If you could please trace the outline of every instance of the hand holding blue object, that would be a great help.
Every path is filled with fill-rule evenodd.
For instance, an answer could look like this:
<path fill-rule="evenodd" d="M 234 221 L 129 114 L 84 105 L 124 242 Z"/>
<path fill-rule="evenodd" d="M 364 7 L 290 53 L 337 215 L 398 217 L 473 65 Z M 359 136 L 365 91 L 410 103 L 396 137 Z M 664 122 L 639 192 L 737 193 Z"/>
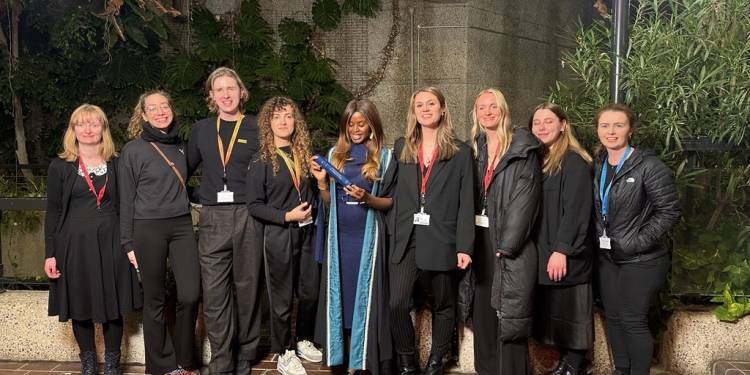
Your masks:
<path fill-rule="evenodd" d="M 348 186 L 353 184 L 351 181 L 332 165 L 323 157 L 320 155 L 314 155 L 313 157 L 314 161 L 324 169 L 325 169 L 329 176 L 333 177 L 336 182 L 337 183 L 342 186 Z"/>

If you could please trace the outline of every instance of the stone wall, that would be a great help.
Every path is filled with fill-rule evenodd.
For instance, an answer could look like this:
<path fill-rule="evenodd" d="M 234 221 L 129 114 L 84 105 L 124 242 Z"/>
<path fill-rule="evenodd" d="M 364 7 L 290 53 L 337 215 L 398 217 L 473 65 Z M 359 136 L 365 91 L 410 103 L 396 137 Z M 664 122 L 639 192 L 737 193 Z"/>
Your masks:
<path fill-rule="evenodd" d="M 465 139 L 469 137 L 470 112 L 474 97 L 481 88 L 498 86 L 506 95 L 516 124 L 525 124 L 532 108 L 542 100 L 551 85 L 564 74 L 559 56 L 572 45 L 565 38 L 579 19 L 588 24 L 594 15 L 592 1 L 566 0 L 547 1 L 543 0 L 409 1 L 400 0 L 397 20 L 400 30 L 396 43 L 394 56 L 385 73 L 385 78 L 369 96 L 380 109 L 389 143 L 402 134 L 410 95 L 416 88 L 431 85 L 441 88 L 448 99 L 448 105 L 460 137 Z M 394 20 L 391 14 L 394 1 L 382 0 L 382 10 L 374 20 L 349 14 L 344 16 L 338 29 L 323 35 L 323 52 L 338 62 L 337 77 L 349 90 L 358 91 L 379 64 L 382 51 Z M 274 26 L 285 16 L 310 22 L 312 0 L 293 0 L 281 2 L 262 0 L 261 6 L 267 20 Z M 240 1 L 207 0 L 206 4 L 212 11 L 222 13 L 232 10 Z"/>

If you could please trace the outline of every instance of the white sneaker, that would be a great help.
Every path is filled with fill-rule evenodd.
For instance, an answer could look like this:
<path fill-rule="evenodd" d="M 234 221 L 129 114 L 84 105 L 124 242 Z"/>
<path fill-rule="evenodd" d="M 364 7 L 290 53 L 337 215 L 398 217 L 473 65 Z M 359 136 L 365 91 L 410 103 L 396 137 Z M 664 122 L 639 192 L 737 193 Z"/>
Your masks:
<path fill-rule="evenodd" d="M 300 360 L 296 355 L 294 351 L 290 350 L 286 350 L 283 354 L 279 355 L 277 362 L 277 370 L 283 375 L 306 375 L 307 373 Z"/>
<path fill-rule="evenodd" d="M 321 362 L 323 358 L 323 355 L 321 351 L 315 347 L 313 343 L 307 340 L 303 340 L 296 343 L 296 352 L 298 356 L 307 360 L 308 361 L 316 363 Z"/>

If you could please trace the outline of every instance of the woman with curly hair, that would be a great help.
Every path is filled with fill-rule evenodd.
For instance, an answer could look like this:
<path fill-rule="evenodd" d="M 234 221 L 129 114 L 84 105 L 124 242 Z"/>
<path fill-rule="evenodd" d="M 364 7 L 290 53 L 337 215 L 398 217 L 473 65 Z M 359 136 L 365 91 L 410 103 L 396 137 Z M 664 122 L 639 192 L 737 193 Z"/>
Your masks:
<path fill-rule="evenodd" d="M 264 103 L 258 116 L 259 150 L 249 166 L 247 177 L 247 200 L 249 213 L 259 221 L 255 228 L 263 240 L 263 253 L 271 316 L 271 352 L 279 353 L 277 370 L 286 375 L 297 375 L 306 373 L 294 349 L 313 339 L 320 269 L 314 258 L 313 243 L 313 204 L 315 197 L 308 166 L 311 155 L 309 149 L 309 139 L 304 119 L 296 104 L 291 99 L 284 97 L 273 97 Z M 298 299 L 295 338 L 292 342 L 291 319 L 295 293 Z M 318 360 L 323 356 L 318 350 Z"/>
<path fill-rule="evenodd" d="M 120 212 L 121 243 L 134 267 L 140 270 L 144 295 L 143 325 L 146 360 L 146 372 L 150 374 L 182 374 L 199 367 L 195 349 L 195 327 L 200 289 L 200 272 L 197 249 L 190 213 L 190 207 L 184 177 L 187 173 L 187 164 L 168 93 L 161 91 L 150 91 L 142 94 L 134 109 L 128 129 L 131 140 L 122 149 L 120 160 Z M 177 292 L 173 330 L 168 329 L 166 313 L 167 293 L 165 287 L 167 263 L 173 270 Z"/>

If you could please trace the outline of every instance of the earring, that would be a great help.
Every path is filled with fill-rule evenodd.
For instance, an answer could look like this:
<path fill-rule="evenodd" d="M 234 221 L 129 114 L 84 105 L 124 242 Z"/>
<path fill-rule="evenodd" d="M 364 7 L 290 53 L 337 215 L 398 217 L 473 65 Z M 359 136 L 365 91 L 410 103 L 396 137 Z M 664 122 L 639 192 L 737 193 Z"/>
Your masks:
<path fill-rule="evenodd" d="M 374 133 L 371 132 L 370 136 L 369 137 L 370 140 L 374 139 Z"/>

